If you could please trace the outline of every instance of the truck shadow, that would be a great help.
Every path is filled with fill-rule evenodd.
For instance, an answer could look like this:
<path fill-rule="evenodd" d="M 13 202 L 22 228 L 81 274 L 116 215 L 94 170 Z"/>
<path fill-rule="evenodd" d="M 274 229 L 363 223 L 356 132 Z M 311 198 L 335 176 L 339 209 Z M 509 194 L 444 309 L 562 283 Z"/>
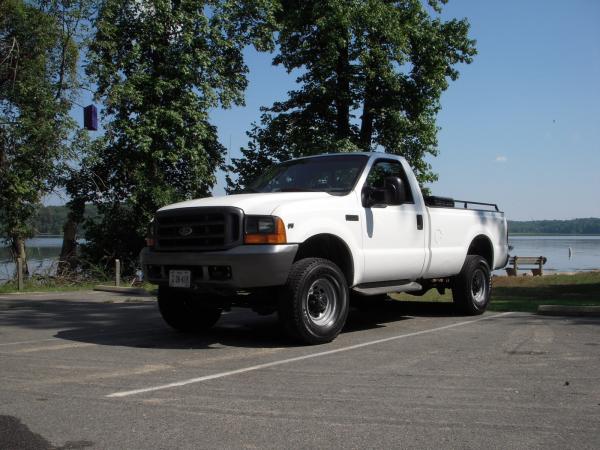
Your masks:
<path fill-rule="evenodd" d="M 202 333 L 184 333 L 173 330 L 166 325 L 153 307 L 150 312 L 138 310 L 135 318 L 131 317 L 130 312 L 136 312 L 135 309 L 125 310 L 123 315 L 114 315 L 112 323 L 101 326 L 92 321 L 85 325 L 61 331 L 55 334 L 56 338 L 99 345 L 145 348 L 190 350 L 195 349 L 215 349 L 222 346 L 246 348 L 264 348 L 297 347 L 302 345 L 286 336 L 278 321 L 277 314 L 262 316 L 248 310 L 236 309 L 224 314 L 216 325 L 211 329 Z M 399 309 L 378 308 L 367 311 L 351 310 L 343 333 L 381 328 L 390 323 L 410 319 Z"/>
<path fill-rule="evenodd" d="M 351 309 L 346 325 L 343 332 L 350 332 L 363 330 L 385 326 L 386 323 L 409 319 L 413 317 L 448 317 L 456 315 L 452 303 L 432 302 L 421 302 L 415 301 L 405 302 L 390 300 L 368 305 L 362 305 L 359 307 Z"/>
<path fill-rule="evenodd" d="M 166 349 L 209 349 L 221 345 L 237 347 L 268 348 L 299 345 L 284 335 L 279 325 L 276 314 L 261 316 L 245 309 L 236 309 L 224 314 L 214 328 L 202 334 L 179 333 L 166 326 L 158 312 L 154 301 L 141 301 L 130 303 L 105 303 L 58 299 L 38 301 L 20 300 L 0 303 L 0 325 L 6 335 L 7 327 L 35 330 L 61 330 L 53 334 L 55 338 L 98 345 Z M 409 319 L 413 316 L 449 316 L 454 315 L 450 304 L 388 301 L 384 304 L 361 310 L 351 308 L 344 333 L 385 327 L 389 323 Z"/>

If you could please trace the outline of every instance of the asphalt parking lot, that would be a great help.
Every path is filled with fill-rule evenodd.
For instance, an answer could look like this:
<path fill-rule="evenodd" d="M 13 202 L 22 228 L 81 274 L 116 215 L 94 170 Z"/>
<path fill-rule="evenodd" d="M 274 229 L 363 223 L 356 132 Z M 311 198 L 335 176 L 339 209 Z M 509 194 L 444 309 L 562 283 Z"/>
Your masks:
<path fill-rule="evenodd" d="M 600 448 L 600 319 L 539 316 L 521 313 L 490 313 L 477 317 L 457 317 L 444 305 L 407 306 L 397 303 L 369 312 L 352 311 L 345 331 L 330 345 L 300 347 L 281 336 L 275 316 L 262 317 L 241 309 L 225 314 L 212 332 L 203 336 L 176 333 L 163 325 L 153 300 L 99 292 L 0 296 L 0 448 L 304 448 L 439 448 Z"/>

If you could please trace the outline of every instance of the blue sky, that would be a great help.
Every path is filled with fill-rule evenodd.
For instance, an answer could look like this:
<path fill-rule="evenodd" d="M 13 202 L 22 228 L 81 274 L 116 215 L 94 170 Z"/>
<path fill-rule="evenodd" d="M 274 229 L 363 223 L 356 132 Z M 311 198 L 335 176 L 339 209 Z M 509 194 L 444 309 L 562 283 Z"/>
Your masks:
<path fill-rule="evenodd" d="M 440 180 L 431 185 L 433 193 L 462 199 L 497 202 L 511 220 L 600 217 L 600 19 L 600 0 L 556 0 L 498 1 L 450 0 L 445 9 L 443 17 L 467 17 L 471 24 L 471 36 L 477 40 L 478 54 L 472 64 L 460 66 L 461 77 L 443 94 L 441 112 L 438 119 L 440 155 L 430 161 Z M 247 49 L 246 58 L 250 71 L 245 107 L 213 111 L 210 119 L 218 128 L 222 144 L 231 149 L 231 157 L 240 157 L 239 148 L 248 142 L 245 133 L 260 116 L 259 108 L 285 97 L 285 93 L 294 87 L 294 76 L 271 64 L 271 56 Z M 214 195 L 222 195 L 224 182 L 221 174 Z"/>

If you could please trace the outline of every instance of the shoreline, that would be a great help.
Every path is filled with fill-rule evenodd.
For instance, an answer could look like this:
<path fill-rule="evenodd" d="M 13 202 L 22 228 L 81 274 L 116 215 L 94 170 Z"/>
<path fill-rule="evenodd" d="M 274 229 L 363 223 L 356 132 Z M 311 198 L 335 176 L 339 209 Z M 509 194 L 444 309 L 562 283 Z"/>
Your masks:
<path fill-rule="evenodd" d="M 548 270 L 549 273 L 546 273 L 547 269 L 544 269 L 544 273 L 540 277 L 555 276 L 572 276 L 582 274 L 589 274 L 600 273 L 600 267 L 595 269 L 584 269 L 576 271 L 554 271 Z M 503 274 L 497 274 L 492 272 L 492 277 L 501 278 L 508 278 L 515 279 L 525 277 L 539 277 L 539 275 L 534 276 L 526 269 L 522 269 L 524 273 L 514 276 L 510 276 L 505 273 Z M 496 269 L 496 271 L 504 271 L 504 269 Z"/>
<path fill-rule="evenodd" d="M 554 236 L 559 237 L 600 237 L 600 234 L 582 234 L 572 233 L 568 234 L 552 233 L 513 233 L 509 231 L 509 241 L 511 237 L 534 237 L 538 236 L 543 237 L 550 237 Z"/>

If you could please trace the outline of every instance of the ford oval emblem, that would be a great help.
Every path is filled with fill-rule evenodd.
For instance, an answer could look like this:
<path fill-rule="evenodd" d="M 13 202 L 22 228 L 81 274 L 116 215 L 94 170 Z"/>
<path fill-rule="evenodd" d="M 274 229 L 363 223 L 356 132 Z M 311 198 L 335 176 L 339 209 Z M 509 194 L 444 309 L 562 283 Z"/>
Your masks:
<path fill-rule="evenodd" d="M 191 227 L 187 226 L 183 226 L 178 229 L 178 234 L 183 237 L 184 237 L 188 236 L 192 234 L 193 230 Z"/>

